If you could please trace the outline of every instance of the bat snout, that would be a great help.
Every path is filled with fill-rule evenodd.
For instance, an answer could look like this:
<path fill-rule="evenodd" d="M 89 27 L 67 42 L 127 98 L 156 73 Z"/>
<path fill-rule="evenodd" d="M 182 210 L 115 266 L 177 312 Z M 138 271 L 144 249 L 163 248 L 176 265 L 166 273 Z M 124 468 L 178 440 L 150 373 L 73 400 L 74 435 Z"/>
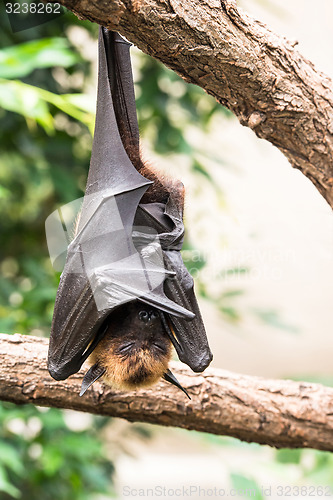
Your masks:
<path fill-rule="evenodd" d="M 158 311 L 153 309 L 144 309 L 139 312 L 139 318 L 143 323 L 152 325 L 158 323 L 160 320 L 160 316 Z"/>

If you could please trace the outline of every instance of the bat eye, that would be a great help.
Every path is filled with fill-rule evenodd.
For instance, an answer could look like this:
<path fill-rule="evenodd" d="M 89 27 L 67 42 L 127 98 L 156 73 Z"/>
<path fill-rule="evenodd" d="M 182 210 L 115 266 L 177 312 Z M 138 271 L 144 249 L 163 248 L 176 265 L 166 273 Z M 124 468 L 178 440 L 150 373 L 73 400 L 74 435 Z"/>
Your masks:
<path fill-rule="evenodd" d="M 147 311 L 143 310 L 139 312 L 139 316 L 140 320 L 145 321 L 143 322 L 147 322 L 149 318 L 149 315 Z"/>
<path fill-rule="evenodd" d="M 154 342 L 153 345 L 156 349 L 164 354 L 166 354 L 167 351 L 166 350 L 164 345 L 162 343 L 162 345 L 158 343 Z"/>
<path fill-rule="evenodd" d="M 124 354 L 130 351 L 134 344 L 134 342 L 130 342 L 120 347 L 118 350 L 119 353 Z"/>
<path fill-rule="evenodd" d="M 154 319 L 159 317 L 160 316 L 158 311 L 153 311 L 151 317 Z"/>

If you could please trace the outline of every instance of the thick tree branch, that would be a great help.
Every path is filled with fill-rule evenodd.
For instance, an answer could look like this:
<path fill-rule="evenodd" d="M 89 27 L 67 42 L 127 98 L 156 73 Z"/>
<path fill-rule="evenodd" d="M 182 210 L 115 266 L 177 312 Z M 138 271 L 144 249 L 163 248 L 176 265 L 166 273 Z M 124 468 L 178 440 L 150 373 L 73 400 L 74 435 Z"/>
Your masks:
<path fill-rule="evenodd" d="M 141 49 L 164 63 L 183 77 L 186 81 L 197 84 L 236 114 L 242 124 L 250 127 L 261 138 L 268 140 L 283 152 L 293 166 L 301 170 L 315 185 L 333 208 L 333 104 L 332 81 L 314 68 L 313 64 L 300 55 L 294 48 L 295 44 L 273 33 L 263 24 L 251 18 L 238 8 L 234 0 L 111 0 L 107 2 L 84 0 L 59 0 L 62 4 L 82 18 L 86 18 L 120 32 Z"/>
<path fill-rule="evenodd" d="M 0 399 L 17 403 L 31 403 L 36 405 L 66 408 L 98 414 L 124 418 L 131 421 L 142 421 L 167 426 L 173 426 L 235 437 L 245 441 L 280 447 L 306 447 L 333 451 L 333 389 L 316 384 L 283 380 L 270 380 L 240 375 L 220 370 L 209 369 L 199 376 L 179 363 L 173 363 L 172 369 L 191 395 L 191 402 L 172 385 L 162 382 L 150 389 L 127 393 L 113 390 L 97 382 L 80 399 L 79 392 L 84 370 L 65 381 L 57 382 L 48 375 L 46 363 L 48 340 L 16 334 L 12 336 L 1 334 L 0 339 Z"/>

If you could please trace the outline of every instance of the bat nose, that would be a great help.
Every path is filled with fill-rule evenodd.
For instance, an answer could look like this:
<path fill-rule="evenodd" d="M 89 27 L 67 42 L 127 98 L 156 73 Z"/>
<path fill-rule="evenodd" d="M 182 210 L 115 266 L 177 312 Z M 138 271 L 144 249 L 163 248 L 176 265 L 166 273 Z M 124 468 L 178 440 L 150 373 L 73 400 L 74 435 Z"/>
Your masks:
<path fill-rule="evenodd" d="M 158 311 L 152 310 L 143 310 L 139 312 L 139 319 L 145 323 L 149 323 L 154 321 L 158 319 L 159 318 L 159 314 Z"/>

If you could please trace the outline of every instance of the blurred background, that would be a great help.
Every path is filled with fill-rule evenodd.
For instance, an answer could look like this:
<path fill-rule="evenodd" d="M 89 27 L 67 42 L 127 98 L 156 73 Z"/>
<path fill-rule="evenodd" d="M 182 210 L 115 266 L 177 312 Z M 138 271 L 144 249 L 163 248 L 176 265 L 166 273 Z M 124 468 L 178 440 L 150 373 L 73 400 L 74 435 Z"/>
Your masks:
<path fill-rule="evenodd" d="M 333 385 L 332 367 L 333 217 L 329 207 L 305 176 L 292 169 L 282 154 L 268 143 L 260 140 L 200 89 L 190 85 L 151 58 L 132 47 L 132 53 L 138 112 L 144 158 L 184 182 L 186 189 L 186 239 L 182 257 L 196 280 L 196 287 L 214 357 L 213 366 L 253 375 L 309 380 Z M 43 25 L 13 33 L 1 5 L 0 76 L 0 236 L 0 332 L 48 336 L 59 277 L 50 266 L 44 231 L 45 219 L 54 209 L 83 195 L 90 157 L 95 112 L 98 26 L 79 20 L 70 12 Z M 333 459 L 330 454 L 309 450 L 279 450 L 212 435 L 96 417 L 86 414 L 2 403 L 0 409 L 0 500 L 15 498 L 72 500 L 143 497 L 202 496 L 276 498 L 282 496 L 280 486 L 290 487 L 292 496 L 321 496 L 319 487 L 333 488 Z M 333 77 L 333 61 L 331 56 L 333 7 L 330 0 L 319 0 L 314 10 L 311 0 L 292 0 L 286 4 L 277 0 L 242 0 L 239 5 L 278 33 L 299 42 L 299 50 L 321 70 Z"/>

